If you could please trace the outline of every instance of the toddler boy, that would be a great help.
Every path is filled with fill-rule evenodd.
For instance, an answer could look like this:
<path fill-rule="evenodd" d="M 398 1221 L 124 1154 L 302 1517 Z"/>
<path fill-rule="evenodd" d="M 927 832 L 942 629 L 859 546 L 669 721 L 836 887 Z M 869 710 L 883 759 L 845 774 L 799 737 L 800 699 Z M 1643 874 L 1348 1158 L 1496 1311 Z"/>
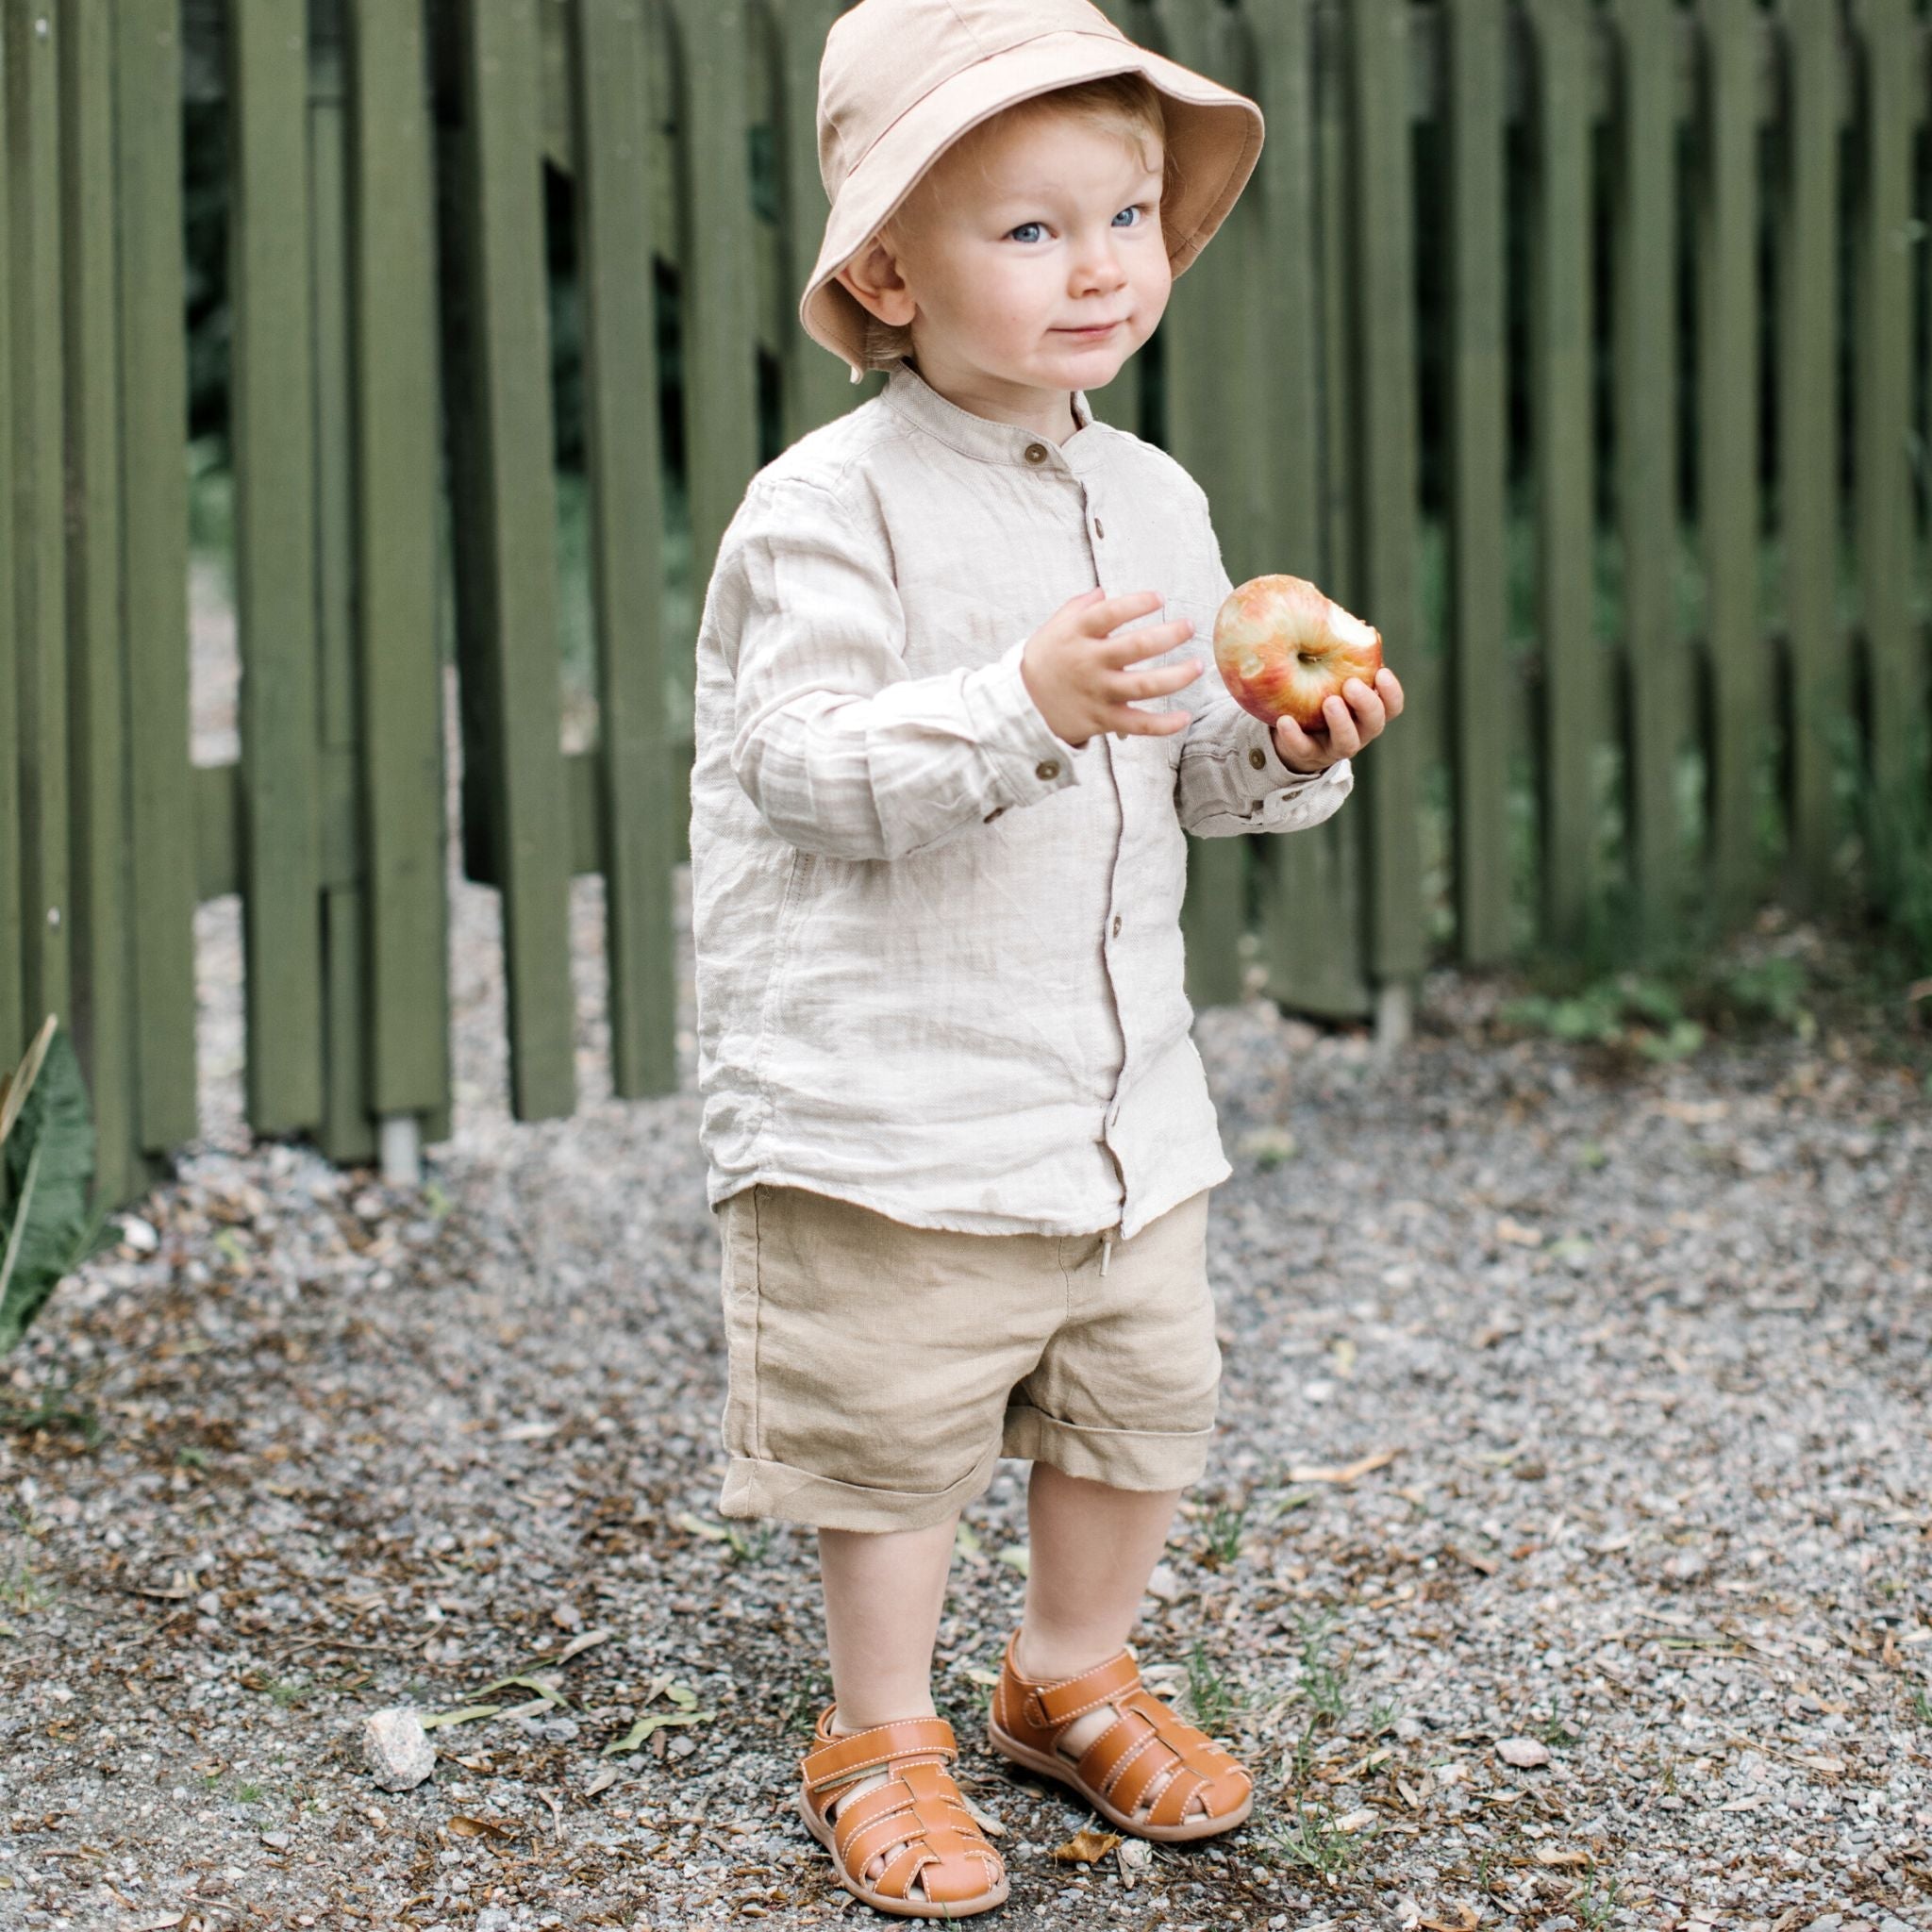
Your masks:
<path fill-rule="evenodd" d="M 800 320 L 854 370 L 889 369 L 881 395 L 802 439 L 755 476 L 722 542 L 699 631 L 691 839 L 704 1140 L 722 1231 L 728 1368 L 723 1511 L 818 1526 L 834 1698 L 802 1763 L 801 1811 L 854 1895 L 893 1915 L 961 1918 L 1003 1902 L 1008 1879 L 950 1776 L 957 1744 L 931 1700 L 930 1663 L 958 1518 L 1005 1455 L 1030 1459 L 1028 1587 L 990 1717 L 995 1750 L 1074 1789 L 1118 1830 L 1169 1841 L 1224 1833 L 1249 1814 L 1248 1774 L 1144 1687 L 1125 1641 L 1181 1492 L 1205 1468 L 1220 1370 L 1203 1252 L 1209 1190 L 1229 1174 L 1190 1025 L 1179 921 L 1188 835 L 1298 830 L 1329 817 L 1351 789 L 1351 759 L 1403 707 L 1391 672 L 1328 701 L 1324 729 L 1268 728 L 1234 705 L 1204 647 L 1227 585 L 1202 489 L 1163 451 L 1094 419 L 1086 402 L 1154 332 L 1176 275 L 1209 239 L 1255 166 L 1263 130 L 1254 103 L 1130 42 L 1087 0 L 862 0 L 831 28 L 821 69 L 818 137 L 831 215 Z"/>

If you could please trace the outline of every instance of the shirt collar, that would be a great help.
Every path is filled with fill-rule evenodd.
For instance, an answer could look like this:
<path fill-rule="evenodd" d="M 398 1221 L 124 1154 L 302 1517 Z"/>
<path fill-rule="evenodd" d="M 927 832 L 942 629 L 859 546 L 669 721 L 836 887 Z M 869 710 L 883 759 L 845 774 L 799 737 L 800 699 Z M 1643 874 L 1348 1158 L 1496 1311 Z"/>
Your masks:
<path fill-rule="evenodd" d="M 909 361 L 903 358 L 889 373 L 883 399 L 906 419 L 960 453 L 979 459 L 1042 471 L 1056 468 L 1077 473 L 1098 453 L 1099 436 L 1088 433 L 1095 422 L 1083 390 L 1070 392 L 1076 429 L 1061 445 L 1020 426 L 980 416 L 956 406 L 928 385 Z M 1047 457 L 1027 458 L 1028 449 L 1044 449 Z"/>

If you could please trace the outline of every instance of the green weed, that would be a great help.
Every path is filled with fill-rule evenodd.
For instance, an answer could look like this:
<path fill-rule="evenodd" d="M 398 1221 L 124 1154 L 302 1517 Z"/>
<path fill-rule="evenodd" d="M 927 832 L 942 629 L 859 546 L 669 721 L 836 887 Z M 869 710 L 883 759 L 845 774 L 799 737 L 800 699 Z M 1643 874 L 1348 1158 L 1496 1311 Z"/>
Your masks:
<path fill-rule="evenodd" d="M 1191 1647 L 1187 1663 L 1187 1699 L 1193 1721 L 1211 1736 L 1227 1735 L 1245 1705 L 1240 1690 L 1208 1654 L 1198 1638 Z"/>
<path fill-rule="evenodd" d="M 4 1581 L 0 1581 L 0 1601 L 16 1613 L 30 1614 L 47 1606 L 53 1599 L 53 1591 L 41 1582 L 24 1562 L 16 1561 L 9 1567 Z"/>
<path fill-rule="evenodd" d="M 0 1429 L 12 1433 L 25 1433 L 43 1429 L 61 1429 L 78 1436 L 90 1449 L 99 1443 L 103 1431 L 98 1417 L 92 1409 L 50 1397 L 30 1408 L 0 1407 Z"/>
<path fill-rule="evenodd" d="M 1332 1612 L 1324 1612 L 1315 1618 L 1299 1623 L 1301 1688 L 1314 1718 L 1339 1723 L 1347 1713 L 1346 1678 L 1326 1655 L 1326 1643 L 1340 1624 Z"/>
<path fill-rule="evenodd" d="M 1324 1808 L 1297 1807 L 1292 1823 L 1283 1820 L 1273 1821 L 1260 1835 L 1262 1852 L 1281 1863 L 1325 1876 L 1341 1872 L 1353 1858 L 1357 1847 L 1347 1835 L 1336 1829 L 1332 1813 Z"/>
<path fill-rule="evenodd" d="M 1582 1892 L 1570 1903 L 1570 1910 L 1583 1927 L 1595 1928 L 1607 1925 L 1617 1907 L 1619 1899 L 1619 1886 L 1615 1878 L 1604 1879 L 1600 1890 L 1598 1874 L 1592 1870 L 1586 1877 Z"/>
<path fill-rule="evenodd" d="M 1240 1557 L 1247 1522 L 1248 1508 L 1244 1504 L 1238 1507 L 1218 1506 L 1212 1512 L 1207 1530 L 1207 1541 L 1209 1554 L 1218 1564 L 1231 1564 Z"/>

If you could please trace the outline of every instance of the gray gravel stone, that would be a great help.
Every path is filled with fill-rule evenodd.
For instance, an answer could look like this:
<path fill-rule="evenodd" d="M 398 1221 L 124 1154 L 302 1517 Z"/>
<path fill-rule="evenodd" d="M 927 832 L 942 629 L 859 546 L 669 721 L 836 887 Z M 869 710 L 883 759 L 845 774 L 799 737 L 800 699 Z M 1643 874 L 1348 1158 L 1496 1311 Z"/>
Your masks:
<path fill-rule="evenodd" d="M 360 1740 L 364 1759 L 376 1784 L 385 1790 L 406 1791 L 428 1779 L 435 1768 L 436 1750 L 424 1729 L 419 1712 L 400 1707 L 372 1713 L 364 1722 Z"/>

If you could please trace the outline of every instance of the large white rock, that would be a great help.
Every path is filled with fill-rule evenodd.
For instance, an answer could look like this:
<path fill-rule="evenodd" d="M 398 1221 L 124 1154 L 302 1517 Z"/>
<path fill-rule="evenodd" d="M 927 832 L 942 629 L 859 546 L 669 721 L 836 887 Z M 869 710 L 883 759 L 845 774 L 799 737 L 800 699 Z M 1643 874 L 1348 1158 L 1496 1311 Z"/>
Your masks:
<path fill-rule="evenodd" d="M 416 1711 L 405 1707 L 376 1711 L 366 1719 L 362 1732 L 362 1752 L 375 1782 L 384 1790 L 398 1791 L 410 1790 L 431 1776 L 437 1755 Z"/>

